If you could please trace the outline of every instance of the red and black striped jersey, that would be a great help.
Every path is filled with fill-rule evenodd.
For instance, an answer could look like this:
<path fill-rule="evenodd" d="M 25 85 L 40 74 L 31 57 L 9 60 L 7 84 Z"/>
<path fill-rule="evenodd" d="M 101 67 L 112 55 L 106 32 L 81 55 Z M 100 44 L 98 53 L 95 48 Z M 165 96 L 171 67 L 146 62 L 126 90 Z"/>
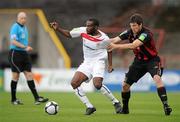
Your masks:
<path fill-rule="evenodd" d="M 140 46 L 135 49 L 133 49 L 133 51 L 137 59 L 145 61 L 152 59 L 152 58 L 157 56 L 157 51 L 155 46 L 155 42 L 153 37 L 153 33 L 149 30 L 147 28 L 143 27 L 139 33 L 135 35 L 133 33 L 131 29 L 127 30 L 126 30 L 119 35 L 120 39 L 123 40 L 129 40 L 130 44 L 131 43 L 135 40 L 137 39 L 141 41 L 142 43 L 143 41 L 143 45 Z"/>

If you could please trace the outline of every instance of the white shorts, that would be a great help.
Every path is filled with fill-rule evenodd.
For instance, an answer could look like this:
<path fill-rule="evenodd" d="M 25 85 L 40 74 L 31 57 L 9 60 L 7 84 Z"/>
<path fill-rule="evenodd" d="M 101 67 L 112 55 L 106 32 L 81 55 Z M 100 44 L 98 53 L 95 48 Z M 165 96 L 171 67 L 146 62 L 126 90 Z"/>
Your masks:
<path fill-rule="evenodd" d="M 97 60 L 99 61 L 85 61 L 78 67 L 77 71 L 81 72 L 87 76 L 88 78 L 88 80 L 84 82 L 89 82 L 92 78 L 96 77 L 100 77 L 104 78 L 105 68 L 105 61 Z"/>

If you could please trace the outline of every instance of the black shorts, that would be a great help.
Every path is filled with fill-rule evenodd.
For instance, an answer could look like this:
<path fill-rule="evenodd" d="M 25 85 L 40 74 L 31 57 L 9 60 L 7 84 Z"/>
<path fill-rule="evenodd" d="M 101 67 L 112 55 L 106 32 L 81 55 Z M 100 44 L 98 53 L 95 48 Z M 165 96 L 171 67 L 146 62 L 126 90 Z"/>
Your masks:
<path fill-rule="evenodd" d="M 29 54 L 25 51 L 11 50 L 10 50 L 8 58 L 10 63 L 12 72 L 16 72 L 19 73 L 25 71 L 31 72 L 31 67 L 32 67 Z"/>
<path fill-rule="evenodd" d="M 162 75 L 161 68 L 160 58 L 157 56 L 152 59 L 148 61 L 141 61 L 135 58 L 133 63 L 132 64 L 129 68 L 129 70 L 127 74 L 126 72 L 126 77 L 125 82 L 130 85 L 131 85 L 135 82 L 136 82 L 148 72 L 149 72 L 152 77 L 155 75 L 159 75 L 160 76 Z"/>

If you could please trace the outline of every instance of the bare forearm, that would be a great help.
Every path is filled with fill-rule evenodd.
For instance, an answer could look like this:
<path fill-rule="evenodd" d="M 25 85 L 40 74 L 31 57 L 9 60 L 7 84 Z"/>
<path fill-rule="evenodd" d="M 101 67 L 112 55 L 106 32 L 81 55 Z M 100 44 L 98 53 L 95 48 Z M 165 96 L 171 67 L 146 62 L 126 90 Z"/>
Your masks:
<path fill-rule="evenodd" d="M 142 45 L 143 44 L 140 40 L 136 39 L 133 43 L 123 44 L 118 45 L 118 48 L 123 49 L 131 49 L 131 50 L 136 48 Z"/>
<path fill-rule="evenodd" d="M 72 38 L 69 31 L 67 30 L 65 30 L 61 28 L 57 28 L 57 31 L 61 33 L 63 35 L 69 38 Z"/>
<path fill-rule="evenodd" d="M 14 39 L 11 43 L 16 46 L 20 48 L 25 49 L 26 47 L 26 46 L 15 40 Z"/>
<path fill-rule="evenodd" d="M 109 52 L 108 53 L 108 66 L 112 66 L 112 51 L 111 51 Z"/>
<path fill-rule="evenodd" d="M 111 38 L 110 41 L 115 44 L 118 43 L 120 43 L 122 40 L 118 37 L 114 37 L 116 38 Z"/>
<path fill-rule="evenodd" d="M 118 48 L 123 49 L 132 49 L 130 50 L 137 48 L 132 44 L 134 43 L 131 43 L 127 44 L 120 44 L 116 47 Z"/>

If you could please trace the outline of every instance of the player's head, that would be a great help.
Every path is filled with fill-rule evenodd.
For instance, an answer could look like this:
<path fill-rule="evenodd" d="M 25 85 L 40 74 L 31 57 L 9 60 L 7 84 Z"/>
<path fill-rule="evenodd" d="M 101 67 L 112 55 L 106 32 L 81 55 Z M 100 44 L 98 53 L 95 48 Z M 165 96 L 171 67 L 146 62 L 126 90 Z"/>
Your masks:
<path fill-rule="evenodd" d="M 141 31 L 143 24 L 143 20 L 141 15 L 139 14 L 133 14 L 130 18 L 130 28 L 132 29 L 133 33 L 137 34 L 140 30 Z"/>
<path fill-rule="evenodd" d="M 26 23 L 26 19 L 27 17 L 25 12 L 19 12 L 17 15 L 17 22 L 23 25 Z"/>
<path fill-rule="evenodd" d="M 99 21 L 97 19 L 91 18 L 90 20 L 89 18 L 86 22 L 87 32 L 88 34 L 93 35 L 95 32 L 96 34 L 96 32 L 98 29 L 99 25 Z"/>

